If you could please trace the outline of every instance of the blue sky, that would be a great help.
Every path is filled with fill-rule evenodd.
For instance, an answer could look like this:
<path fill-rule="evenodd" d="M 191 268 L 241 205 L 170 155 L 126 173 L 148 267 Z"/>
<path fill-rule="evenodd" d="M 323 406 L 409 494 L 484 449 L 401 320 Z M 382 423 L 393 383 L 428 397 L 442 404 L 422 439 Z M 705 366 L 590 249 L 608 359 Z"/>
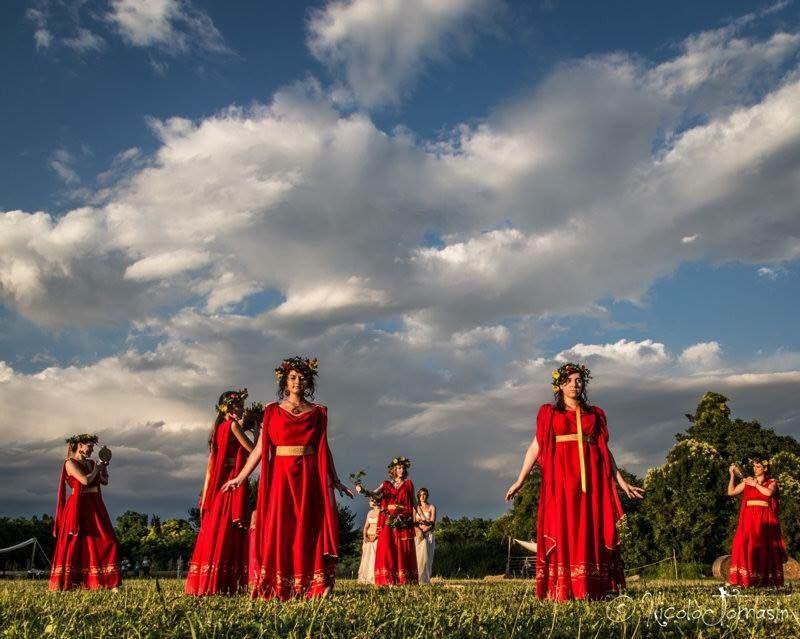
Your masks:
<path fill-rule="evenodd" d="M 0 10 L 3 85 L 0 133 L 0 399 L 29 393 L 22 421 L 43 425 L 32 431 L 10 416 L 0 421 L 0 444 L 12 479 L 30 457 L 58 459 L 60 437 L 90 427 L 127 452 L 110 505 L 180 514 L 203 473 L 202 446 L 209 402 L 227 386 L 246 385 L 267 399 L 273 395 L 268 372 L 285 353 L 313 352 L 323 361 L 320 400 L 330 405 L 344 472 L 401 452 L 418 460 L 417 469 L 452 514 L 498 514 L 501 494 L 531 433 L 530 411 L 547 398 L 548 370 L 564 358 L 582 358 L 597 374 L 596 402 L 616 411 L 619 457 L 637 473 L 662 460 L 685 411 L 710 387 L 731 396 L 734 412 L 797 434 L 798 417 L 791 399 L 800 381 L 798 275 L 800 220 L 798 197 L 800 9 L 796 3 L 652 3 L 506 2 L 487 0 L 278 3 L 40 0 L 5 3 Z M 25 500 L 0 493 L 0 512 L 46 511 L 54 472 L 25 478 Z M 164 478 L 165 493 L 133 490 L 145 470 Z M 467 499 L 453 479 L 466 467 L 483 487 Z M 158 444 L 170 451 L 176 467 L 163 471 Z M 449 450 L 444 464 L 433 452 Z"/>

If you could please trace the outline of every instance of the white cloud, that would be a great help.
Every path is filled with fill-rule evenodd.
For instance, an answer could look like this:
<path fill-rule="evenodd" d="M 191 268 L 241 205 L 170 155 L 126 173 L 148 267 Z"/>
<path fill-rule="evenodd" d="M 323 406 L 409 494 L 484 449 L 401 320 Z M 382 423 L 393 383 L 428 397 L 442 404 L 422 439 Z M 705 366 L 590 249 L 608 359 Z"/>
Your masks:
<path fill-rule="evenodd" d="M 92 51 L 99 51 L 103 49 L 105 45 L 105 40 L 100 36 L 85 28 L 79 27 L 77 33 L 74 37 L 66 38 L 62 41 L 64 45 L 80 53 L 84 53 Z"/>
<path fill-rule="evenodd" d="M 679 359 L 682 364 L 695 368 L 703 370 L 711 369 L 719 365 L 722 351 L 721 347 L 718 342 L 714 341 L 708 342 L 700 342 L 691 346 L 686 348 L 681 354 Z"/>
<path fill-rule="evenodd" d="M 502 6 L 493 0 L 332 0 L 310 16 L 308 46 L 317 58 L 335 70 L 341 68 L 347 86 L 359 103 L 369 106 L 397 103 L 403 93 L 409 89 L 426 64 L 434 59 L 440 59 L 455 47 L 466 46 L 470 32 Z"/>
<path fill-rule="evenodd" d="M 211 257 L 207 252 L 195 251 L 188 249 L 180 249 L 173 251 L 149 256 L 138 261 L 129 266 L 125 271 L 124 278 L 139 281 L 166 279 L 189 270 L 193 270 L 206 265 L 210 261 Z"/>
<path fill-rule="evenodd" d="M 105 18 L 114 24 L 125 41 L 134 46 L 141 47 L 155 46 L 168 52 L 185 52 L 191 48 L 202 49 L 218 53 L 227 52 L 222 36 L 207 13 L 197 7 L 189 0 L 111 0 L 111 9 Z"/>
<path fill-rule="evenodd" d="M 647 339 L 636 342 L 622 339 L 614 343 L 606 344 L 587 344 L 579 343 L 566 350 L 559 352 L 555 357 L 556 361 L 585 360 L 589 361 L 598 360 L 605 360 L 614 364 L 620 364 L 626 367 L 635 368 L 658 366 L 669 362 L 671 358 L 664 344 Z"/>
<path fill-rule="evenodd" d="M 50 167 L 59 177 L 63 181 L 67 184 L 76 184 L 80 182 L 80 178 L 73 167 L 74 162 L 74 158 L 66 149 L 60 148 L 52 153 L 49 164 Z"/>
<path fill-rule="evenodd" d="M 502 346 L 506 345 L 510 338 L 510 330 L 506 327 L 499 324 L 494 326 L 480 326 L 470 330 L 456 333 L 452 337 L 452 344 L 458 348 L 473 348 L 485 343 L 495 343 Z"/>

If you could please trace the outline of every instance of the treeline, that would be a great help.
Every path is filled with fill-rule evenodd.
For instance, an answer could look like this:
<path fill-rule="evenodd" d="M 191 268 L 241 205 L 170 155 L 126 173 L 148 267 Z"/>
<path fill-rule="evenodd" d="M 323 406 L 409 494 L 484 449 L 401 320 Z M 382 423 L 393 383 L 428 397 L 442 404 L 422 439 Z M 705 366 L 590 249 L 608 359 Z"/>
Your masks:
<path fill-rule="evenodd" d="M 662 466 L 651 468 L 643 479 L 623 471 L 629 480 L 646 488 L 645 500 L 630 500 L 621 494 L 626 515 L 620 526 L 626 567 L 636 567 L 676 555 L 681 564 L 696 564 L 705 575 L 716 556 L 728 553 L 737 521 L 739 500 L 726 496 L 729 464 L 737 462 L 749 475 L 751 454 L 771 456 L 770 474 L 779 481 L 782 531 L 791 556 L 800 554 L 800 442 L 789 436 L 782 436 L 756 422 L 731 418 L 726 397 L 710 391 L 703 396 L 694 413 L 686 414 L 691 425 L 678 435 Z M 538 465 L 508 512 L 496 520 L 463 518 L 452 520 L 445 517 L 437 524 L 434 574 L 445 577 L 480 577 L 504 572 L 508 538 L 534 539 L 539 482 Z M 127 511 L 117 518 L 115 528 L 124 558 L 133 566 L 147 558 L 153 569 L 173 570 L 179 557 L 185 566 L 191 555 L 199 525 L 197 509 L 190 509 L 187 517 L 162 520 L 156 515 Z M 5 547 L 35 536 L 50 556 L 53 549 L 51 516 L 29 518 L 0 518 L 0 546 Z M 360 523 L 346 505 L 339 505 L 340 547 L 339 575 L 354 576 L 357 572 L 361 546 Z M 20 551 L 0 557 L 0 568 L 25 569 L 31 553 Z"/>

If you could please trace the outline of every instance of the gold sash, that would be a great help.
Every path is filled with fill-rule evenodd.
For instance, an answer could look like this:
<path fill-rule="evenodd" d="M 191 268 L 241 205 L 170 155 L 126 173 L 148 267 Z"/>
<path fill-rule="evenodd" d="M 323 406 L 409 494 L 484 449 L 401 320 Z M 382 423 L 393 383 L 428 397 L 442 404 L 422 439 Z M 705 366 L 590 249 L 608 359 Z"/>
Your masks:
<path fill-rule="evenodd" d="M 746 502 L 746 506 L 748 506 L 769 507 L 769 502 L 765 500 L 747 500 Z"/>
<path fill-rule="evenodd" d="M 275 456 L 302 456 L 311 455 L 316 452 L 315 447 L 311 445 L 302 445 L 298 446 L 275 446 Z"/>
<path fill-rule="evenodd" d="M 596 443 L 593 437 L 585 437 L 583 434 L 581 412 L 580 405 L 576 409 L 577 433 L 573 434 L 561 435 L 556 436 L 556 443 L 572 441 L 578 442 L 578 452 L 580 471 L 582 492 L 586 493 L 586 472 L 584 452 L 582 443 Z"/>

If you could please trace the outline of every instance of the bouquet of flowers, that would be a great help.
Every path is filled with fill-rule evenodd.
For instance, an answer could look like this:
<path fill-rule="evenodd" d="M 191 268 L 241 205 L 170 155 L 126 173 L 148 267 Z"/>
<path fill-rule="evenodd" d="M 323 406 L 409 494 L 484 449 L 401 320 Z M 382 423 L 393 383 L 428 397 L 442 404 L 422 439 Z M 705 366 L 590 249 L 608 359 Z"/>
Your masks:
<path fill-rule="evenodd" d="M 402 529 L 412 528 L 414 524 L 411 515 L 407 513 L 399 513 L 395 514 L 390 514 L 386 520 L 386 525 L 391 528 Z"/>
<path fill-rule="evenodd" d="M 365 488 L 363 485 L 362 479 L 368 474 L 365 470 L 361 469 L 354 473 L 349 473 L 349 479 L 353 482 L 354 492 L 361 494 L 367 497 L 374 497 L 375 493 Z"/>

